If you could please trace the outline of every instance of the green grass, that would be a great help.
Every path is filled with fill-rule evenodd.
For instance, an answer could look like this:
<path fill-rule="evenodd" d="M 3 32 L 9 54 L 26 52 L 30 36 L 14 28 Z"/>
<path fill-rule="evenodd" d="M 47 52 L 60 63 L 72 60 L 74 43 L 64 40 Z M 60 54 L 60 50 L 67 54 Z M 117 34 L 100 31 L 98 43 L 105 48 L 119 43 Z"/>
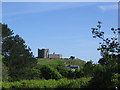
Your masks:
<path fill-rule="evenodd" d="M 66 65 L 77 65 L 81 67 L 82 66 L 86 63 L 85 61 L 81 60 L 70 60 L 62 59 L 58 60 L 48 61 L 46 61 L 50 59 L 38 59 L 38 64 L 42 66 L 43 65 L 49 65 L 53 67 L 57 67 L 58 65 L 63 64 L 66 62 L 65 66 Z"/>
<path fill-rule="evenodd" d="M 38 59 L 38 62 L 41 62 L 49 60 L 48 58 L 44 59 Z"/>

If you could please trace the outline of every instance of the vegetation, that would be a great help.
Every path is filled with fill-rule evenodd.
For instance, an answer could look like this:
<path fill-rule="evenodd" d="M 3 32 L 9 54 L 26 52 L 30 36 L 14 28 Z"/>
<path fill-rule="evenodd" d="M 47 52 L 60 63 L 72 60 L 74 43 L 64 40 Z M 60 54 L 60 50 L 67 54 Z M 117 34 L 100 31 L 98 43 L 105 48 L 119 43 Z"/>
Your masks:
<path fill-rule="evenodd" d="M 40 59 L 36 60 L 38 61 L 38 63 L 44 62 L 49 60 L 51 59 L 48 58 L 44 59 Z"/>
<path fill-rule="evenodd" d="M 72 60 L 76 58 L 74 56 L 70 56 L 70 60 L 71 58 Z"/>
<path fill-rule="evenodd" d="M 104 38 L 104 33 L 101 29 L 101 23 L 99 20 L 97 27 L 98 28 L 92 28 L 92 34 L 94 35 L 93 38 L 98 38 L 102 40 L 98 49 L 96 50 L 99 50 L 102 57 L 102 58 L 99 59 L 98 64 L 95 64 L 91 61 L 86 62 L 82 60 L 76 60 L 72 57 L 71 56 L 71 60 L 63 59 L 58 60 L 40 59 L 35 59 L 29 47 L 26 45 L 24 40 L 18 35 L 13 36 L 14 32 L 9 29 L 7 25 L 3 24 L 2 32 L 3 34 L 3 42 L 2 40 L 3 48 L 2 54 L 3 62 L 2 60 L 3 66 L 3 77 L 2 88 L 52 88 L 110 88 L 119 89 L 120 87 L 120 70 L 119 72 L 120 66 L 120 56 L 119 54 L 120 50 L 118 46 L 119 46 L 119 44 L 116 37 L 108 38 Z M 67 65 L 76 65 L 80 66 L 80 69 L 77 69 L 74 71 L 65 67 Z M 113 29 L 111 29 L 114 35 L 115 33 L 116 35 L 118 29 L 111 28 Z"/>
<path fill-rule="evenodd" d="M 49 66 L 43 66 L 41 69 L 42 76 L 47 80 L 50 79 L 54 79 L 58 80 L 58 79 L 62 78 L 62 76 L 58 71 L 53 68 Z"/>
<path fill-rule="evenodd" d="M 12 82 L 2 82 L 2 87 L 3 89 L 8 88 L 83 88 L 87 87 L 88 83 L 91 78 L 91 77 L 87 78 L 82 78 L 75 80 L 70 80 L 66 78 L 64 78 L 57 80 L 53 79 L 45 80 L 41 79 L 43 80 L 24 80 Z"/>
<path fill-rule="evenodd" d="M 91 81 L 90 87 L 99 88 L 117 88 L 115 87 L 119 88 L 118 82 L 119 84 L 119 79 L 115 80 L 117 79 L 112 80 L 114 79 L 111 80 L 112 76 L 113 78 L 115 73 L 116 74 L 119 76 L 120 72 L 119 71 L 120 65 L 120 61 L 119 52 L 120 48 L 118 47 L 119 45 L 118 41 L 117 43 L 117 38 L 115 37 L 110 38 L 112 39 L 106 38 L 104 38 L 104 32 L 100 30 L 101 28 L 101 23 L 99 20 L 98 24 L 100 24 L 96 26 L 99 28 L 92 28 L 92 33 L 94 36 L 92 37 L 97 38 L 99 38 L 103 41 L 99 43 L 101 44 L 100 45 L 98 49 L 96 50 L 99 50 L 101 54 L 102 57 L 103 58 L 98 61 L 99 63 L 96 67 L 96 69 L 94 73 L 93 79 Z M 113 28 L 111 29 L 114 35 L 112 36 L 116 36 L 115 35 L 119 29 L 120 28 L 116 29 Z M 113 85 L 113 81 L 115 81 L 117 82 L 114 82 L 114 85 Z M 114 87 L 115 84 L 116 83 L 118 84 L 115 86 Z"/>
<path fill-rule="evenodd" d="M 3 61 L 3 63 L 8 67 L 8 71 L 10 78 L 8 79 L 12 81 L 17 80 L 26 79 L 30 79 L 28 75 L 27 76 L 26 72 L 30 72 L 31 69 L 37 64 L 37 60 L 34 57 L 32 53 L 31 51 L 30 53 L 30 48 L 25 45 L 25 41 L 18 35 L 13 36 L 14 32 L 13 34 L 13 31 L 10 30 L 6 24 L 2 24 L 2 40 L 3 38 L 2 45 L 2 55 L 4 56 Z"/>
<path fill-rule="evenodd" d="M 48 58 L 46 61 L 46 58 L 44 62 L 43 60 L 45 59 L 40 60 L 42 59 L 38 59 L 38 63 L 40 66 L 44 65 L 48 65 L 53 67 L 54 68 L 55 68 L 59 65 L 77 65 L 81 67 L 82 66 L 86 63 L 85 61 L 81 60 L 69 60 L 65 59 L 55 60 L 49 60 L 48 62 Z"/>
<path fill-rule="evenodd" d="M 7 81 L 8 79 L 8 66 L 7 68 L 3 62 L 2 64 L 2 79 L 3 81 Z"/>
<path fill-rule="evenodd" d="M 75 72 L 71 70 L 66 68 L 66 67 L 62 65 L 58 65 L 57 68 L 58 72 L 64 77 L 66 78 L 73 79 L 75 76 Z"/>

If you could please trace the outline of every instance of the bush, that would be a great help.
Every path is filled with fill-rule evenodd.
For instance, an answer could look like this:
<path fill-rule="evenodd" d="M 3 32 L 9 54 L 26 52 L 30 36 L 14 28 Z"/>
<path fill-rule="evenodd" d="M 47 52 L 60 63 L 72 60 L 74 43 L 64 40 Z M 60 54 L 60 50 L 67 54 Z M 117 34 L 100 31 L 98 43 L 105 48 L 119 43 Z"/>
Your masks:
<path fill-rule="evenodd" d="M 53 79 L 45 80 L 40 79 L 42 80 L 24 80 L 12 82 L 2 82 L 2 87 L 3 89 L 8 88 L 85 88 L 89 82 L 89 80 L 92 78 L 90 77 L 88 78 L 82 78 L 75 80 L 70 80 L 66 78 L 64 78 L 57 80 Z"/>
<path fill-rule="evenodd" d="M 110 87 L 115 88 L 120 88 L 120 74 L 117 73 L 113 75 L 111 80 L 112 84 L 112 86 Z"/>
<path fill-rule="evenodd" d="M 42 78 L 42 75 L 40 70 L 33 68 L 32 71 L 32 75 L 33 79 L 37 78 L 36 79 Z"/>
<path fill-rule="evenodd" d="M 41 69 L 41 72 L 43 77 L 48 80 L 49 79 L 57 79 L 55 80 L 62 78 L 62 76 L 58 71 L 53 68 L 49 66 L 44 65 Z"/>
<path fill-rule="evenodd" d="M 76 69 L 75 72 L 75 78 L 79 78 L 84 76 L 84 73 L 82 67 L 80 70 Z"/>
<path fill-rule="evenodd" d="M 25 80 L 24 78 L 26 78 L 26 80 L 30 80 L 37 79 L 41 79 L 42 77 L 41 71 L 39 69 L 31 68 L 33 69 L 25 68 L 22 73 L 22 70 L 20 74 L 19 72 L 19 76 L 13 75 L 8 77 L 8 81 L 16 81 Z M 27 72 L 24 72 L 25 71 Z"/>
<path fill-rule="evenodd" d="M 90 85 L 91 88 L 108 88 L 111 84 L 111 79 L 112 73 L 111 71 L 108 67 L 104 66 L 100 65 L 102 64 L 98 64 L 95 69 L 94 77 L 93 78 L 90 82 L 91 82 Z"/>
<path fill-rule="evenodd" d="M 29 80 L 34 79 L 38 79 L 42 78 L 42 75 L 40 70 L 38 69 L 33 68 L 33 69 L 30 70 L 30 72 L 26 72 L 26 76 L 27 75 L 26 77 L 28 77 Z"/>
<path fill-rule="evenodd" d="M 84 66 L 83 68 L 84 76 L 88 77 L 92 77 L 94 74 L 94 70 L 95 66 L 92 61 L 88 61 Z"/>
<path fill-rule="evenodd" d="M 58 83 L 57 88 L 68 88 L 68 86 L 71 82 L 73 80 L 69 80 L 66 78 L 62 78 L 64 79 L 60 79 L 60 80 L 56 82 Z"/>
<path fill-rule="evenodd" d="M 89 84 L 89 80 L 91 80 L 91 77 L 87 78 L 81 78 L 77 80 L 73 80 L 68 86 L 68 88 L 87 88 Z"/>
<path fill-rule="evenodd" d="M 66 78 L 73 79 L 75 75 L 74 71 L 71 70 L 67 68 L 63 65 L 58 65 L 57 68 L 58 72 L 64 77 Z"/>

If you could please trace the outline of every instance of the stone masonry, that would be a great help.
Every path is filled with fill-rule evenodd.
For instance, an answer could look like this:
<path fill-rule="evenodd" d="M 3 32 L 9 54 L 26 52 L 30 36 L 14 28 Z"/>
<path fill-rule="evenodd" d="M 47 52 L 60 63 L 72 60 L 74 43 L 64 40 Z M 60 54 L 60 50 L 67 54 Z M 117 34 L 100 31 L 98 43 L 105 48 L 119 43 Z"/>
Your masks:
<path fill-rule="evenodd" d="M 49 54 L 49 49 L 38 49 L 38 58 L 44 58 L 57 59 L 61 59 L 62 58 L 62 54 L 58 54 L 52 53 L 54 54 Z"/>
<path fill-rule="evenodd" d="M 38 49 L 38 58 L 49 58 L 49 49 Z"/>

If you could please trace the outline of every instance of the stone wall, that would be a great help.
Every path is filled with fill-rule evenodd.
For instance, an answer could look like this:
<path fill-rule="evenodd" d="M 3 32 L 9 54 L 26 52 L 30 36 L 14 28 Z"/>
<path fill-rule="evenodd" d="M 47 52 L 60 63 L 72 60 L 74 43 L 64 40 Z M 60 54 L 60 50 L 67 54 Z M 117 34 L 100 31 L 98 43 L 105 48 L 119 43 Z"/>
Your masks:
<path fill-rule="evenodd" d="M 58 54 L 52 53 L 54 54 L 49 54 L 49 58 L 52 59 L 61 59 L 62 58 L 62 54 Z"/>
<path fill-rule="evenodd" d="M 38 58 L 49 58 L 49 49 L 38 49 Z"/>
<path fill-rule="evenodd" d="M 61 59 L 62 58 L 62 54 L 58 54 L 52 53 L 54 54 L 49 54 L 49 49 L 38 49 L 38 58 L 44 58 L 57 59 Z"/>

